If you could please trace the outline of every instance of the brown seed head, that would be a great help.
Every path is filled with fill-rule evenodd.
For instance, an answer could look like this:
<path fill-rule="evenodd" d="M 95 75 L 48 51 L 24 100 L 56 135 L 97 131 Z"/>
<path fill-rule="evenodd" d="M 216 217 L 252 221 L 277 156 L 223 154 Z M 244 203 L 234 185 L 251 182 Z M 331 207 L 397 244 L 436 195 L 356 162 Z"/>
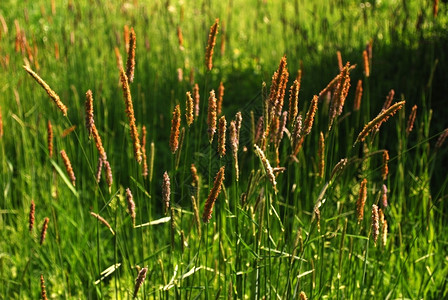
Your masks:
<path fill-rule="evenodd" d="M 369 58 L 366 50 L 364 50 L 363 53 L 364 72 L 364 73 L 366 77 L 370 77 L 370 71 L 369 62 Z"/>
<path fill-rule="evenodd" d="M 32 230 L 34 226 L 35 218 L 35 205 L 34 200 L 31 200 L 30 208 L 29 219 L 29 231 L 33 231 Z"/>
<path fill-rule="evenodd" d="M 48 120 L 47 125 L 47 144 L 49 153 L 49 157 L 52 158 L 53 156 L 53 134 L 52 125 L 50 121 L 51 120 Z"/>
<path fill-rule="evenodd" d="M 268 102 L 269 100 L 267 107 L 270 114 L 271 109 L 275 107 L 277 113 L 279 113 L 278 107 L 282 93 L 284 94 L 283 88 L 286 88 L 286 84 L 289 75 L 287 69 L 287 59 L 285 54 L 281 59 L 277 70 L 273 75 L 271 84 L 269 97 Z"/>
<path fill-rule="evenodd" d="M 376 117 L 367 124 L 359 134 L 354 144 L 355 145 L 360 141 L 364 141 L 365 139 L 371 131 L 375 129 L 379 129 L 379 128 L 383 122 L 385 122 L 399 110 L 403 107 L 406 101 L 401 101 L 396 103 L 390 107 L 386 110 L 383 111 Z"/>
<path fill-rule="evenodd" d="M 277 184 L 275 176 L 273 169 L 270 164 L 261 148 L 257 145 L 255 143 L 254 148 L 255 146 L 255 151 L 257 155 L 261 160 L 269 180 L 273 186 L 275 191 L 276 192 L 277 192 L 276 185 Z"/>
<path fill-rule="evenodd" d="M 192 97 L 190 92 L 186 92 L 186 111 L 185 113 L 186 121 L 189 128 L 192 123 L 193 123 L 194 119 L 194 101 Z"/>
<path fill-rule="evenodd" d="M 353 110 L 355 111 L 359 111 L 361 102 L 363 90 L 362 84 L 362 80 L 358 80 L 357 86 L 356 88 L 354 104 Z"/>
<path fill-rule="evenodd" d="M 289 121 L 290 127 L 291 129 L 293 125 L 294 127 L 294 122 L 298 113 L 298 99 L 300 87 L 300 82 L 296 79 L 290 89 L 289 106 Z"/>
<path fill-rule="evenodd" d="M 211 218 L 212 213 L 214 204 L 218 197 L 224 180 L 225 166 L 222 166 L 218 172 L 215 178 L 213 186 L 210 192 L 204 207 L 203 216 L 202 214 L 202 219 L 204 223 L 208 223 Z"/>
<path fill-rule="evenodd" d="M 90 212 L 91 215 L 97 219 L 110 230 L 113 235 L 115 235 L 115 233 L 108 222 L 101 216 L 100 215 L 93 212 Z"/>
<path fill-rule="evenodd" d="M 41 232 L 40 245 L 42 245 L 45 239 L 48 227 L 49 219 L 47 216 L 44 220 L 43 226 Z"/>
<path fill-rule="evenodd" d="M 73 185 L 74 186 L 75 186 L 76 180 L 72 166 L 70 161 L 65 151 L 66 150 L 61 150 L 60 153 L 64 163 L 66 170 Z"/>
<path fill-rule="evenodd" d="M 312 100 L 306 116 L 306 118 L 304 123 L 302 132 L 302 136 L 308 135 L 311 131 L 312 126 L 314 121 L 314 117 L 317 110 L 318 104 L 318 96 L 315 95 Z"/>
<path fill-rule="evenodd" d="M 167 172 L 165 171 L 163 175 L 162 193 L 162 197 L 164 205 L 164 210 L 165 214 L 166 214 L 170 206 L 170 197 L 171 193 L 170 186 L 170 178 Z"/>
<path fill-rule="evenodd" d="M 320 132 L 320 135 L 318 147 L 318 158 L 319 162 L 318 173 L 319 177 L 323 178 L 324 174 L 325 162 L 325 141 L 324 137 L 323 132 Z"/>
<path fill-rule="evenodd" d="M 110 165 L 111 164 L 107 161 L 103 161 L 106 173 L 106 179 L 109 189 L 109 194 L 111 191 L 111 189 L 113 181 L 112 173 Z"/>
<path fill-rule="evenodd" d="M 197 228 L 199 237 L 200 235 L 201 237 L 201 229 L 200 218 L 199 214 L 198 205 L 197 204 L 194 196 L 191 196 L 192 206 L 194 214 L 194 218 Z"/>
<path fill-rule="evenodd" d="M 128 206 L 128 211 L 131 217 L 133 224 L 134 227 L 135 225 L 135 220 L 136 216 L 135 207 L 135 203 L 133 200 L 133 196 L 130 189 L 128 188 L 126 188 L 126 198 Z"/>
<path fill-rule="evenodd" d="M 62 102 L 59 97 L 49 86 L 44 80 L 35 73 L 32 69 L 25 65 L 24 68 L 38 83 L 38 84 L 42 86 L 47 93 L 57 106 L 62 112 L 65 117 L 67 114 L 67 108 Z"/>
<path fill-rule="evenodd" d="M 216 19 L 214 24 L 210 27 L 210 31 L 207 44 L 205 56 L 205 63 L 208 71 L 210 71 L 211 70 L 213 65 L 212 61 L 214 48 L 216 43 L 216 39 L 218 31 L 218 27 L 219 19 Z"/>
<path fill-rule="evenodd" d="M 371 226 L 372 236 L 375 244 L 375 246 L 377 241 L 379 233 L 379 219 L 378 206 L 374 204 L 372 206 L 372 221 Z"/>
<path fill-rule="evenodd" d="M 195 107 L 194 111 L 195 117 L 197 117 L 199 116 L 200 106 L 200 100 L 199 87 L 197 83 L 196 83 L 193 88 L 193 92 L 194 106 Z"/>
<path fill-rule="evenodd" d="M 393 89 L 392 88 L 389 92 L 385 102 L 383 105 L 383 106 L 382 110 L 386 110 L 390 107 L 392 102 L 394 98 L 394 95 L 395 93 Z"/>
<path fill-rule="evenodd" d="M 216 112 L 217 107 L 215 94 L 214 90 L 210 90 L 210 96 L 208 102 L 208 119 L 207 117 L 208 130 L 209 142 L 212 143 L 214 135 L 216 130 L 217 120 L 217 110 Z"/>
<path fill-rule="evenodd" d="M 438 10 L 439 0 L 433 0 L 433 17 L 436 18 L 437 18 L 438 12 Z"/>
<path fill-rule="evenodd" d="M 180 121 L 181 116 L 180 105 L 176 105 L 172 115 L 172 122 L 170 138 L 170 148 L 172 153 L 175 154 L 179 146 L 179 141 L 180 125 L 181 119 Z"/>
<path fill-rule="evenodd" d="M 387 150 L 386 149 L 383 153 L 383 158 L 382 175 L 382 179 L 385 180 L 387 179 L 387 174 L 388 176 L 389 171 L 388 167 L 389 155 Z"/>
<path fill-rule="evenodd" d="M 135 32 L 133 27 L 131 27 L 129 34 L 129 44 L 127 52 L 128 52 L 128 55 L 126 67 L 126 75 L 129 81 L 127 82 L 132 83 L 134 79 L 135 61 L 136 37 Z"/>
<path fill-rule="evenodd" d="M 440 135 L 437 141 L 435 147 L 437 151 L 443 144 L 448 135 L 448 128 L 446 128 Z"/>
<path fill-rule="evenodd" d="M 136 281 L 134 289 L 133 298 L 136 298 L 139 290 L 143 284 L 146 277 L 147 271 L 148 269 L 145 267 L 140 270 L 137 278 Z"/>
<path fill-rule="evenodd" d="M 101 178 L 101 174 L 103 165 L 103 161 L 100 156 L 100 159 L 99 157 L 98 162 L 96 174 L 96 180 L 98 184 Z"/>
<path fill-rule="evenodd" d="M 236 176 L 236 181 L 240 180 L 239 179 L 239 172 L 238 157 L 238 153 L 239 143 L 237 135 L 236 123 L 235 121 L 231 121 L 229 132 L 230 143 L 232 151 L 233 158 L 234 160 L 234 164 Z"/>
<path fill-rule="evenodd" d="M 299 295 L 300 300 L 307 300 L 308 299 L 305 293 L 306 292 L 301 291 Z"/>
<path fill-rule="evenodd" d="M 387 194 L 388 192 L 387 187 L 384 183 L 382 186 L 381 196 L 382 200 L 382 205 L 385 209 L 388 205 L 388 201 Z"/>
<path fill-rule="evenodd" d="M 46 288 L 44 279 L 43 274 L 40 275 L 41 291 L 41 296 L 42 300 L 48 300 L 46 293 Z"/>
<path fill-rule="evenodd" d="M 182 30 L 180 26 L 177 26 L 177 34 L 179 46 L 180 49 L 183 49 L 183 37 Z"/>
<path fill-rule="evenodd" d="M 226 151 L 226 133 L 227 123 L 224 115 L 219 119 L 218 134 L 218 153 L 221 158 L 225 155 Z"/>
<path fill-rule="evenodd" d="M 142 176 L 146 178 L 148 175 L 148 166 L 147 162 L 146 145 L 146 133 L 147 135 L 146 127 L 144 124 L 142 127 L 142 146 L 141 146 L 143 165 L 142 172 Z"/>
<path fill-rule="evenodd" d="M 367 196 L 367 181 L 368 180 L 364 179 L 363 180 L 360 187 L 358 199 L 356 205 L 357 214 L 358 224 L 363 220 L 364 214 L 364 207 L 366 202 Z"/>
<path fill-rule="evenodd" d="M 115 47 L 114 50 L 116 58 L 116 62 L 118 69 L 119 69 L 123 67 L 123 63 L 121 55 L 119 50 L 118 47 Z"/>
<path fill-rule="evenodd" d="M 86 93 L 85 109 L 86 111 L 86 127 L 90 137 L 91 133 L 92 135 L 92 128 L 94 125 L 94 119 L 93 100 L 93 95 L 91 90 L 88 90 Z"/>
<path fill-rule="evenodd" d="M 134 156 L 139 164 L 140 162 L 141 164 L 142 156 L 140 142 L 137 128 L 135 123 L 135 119 L 133 107 L 132 99 L 127 76 L 125 73 L 123 68 L 121 66 L 120 71 L 120 76 L 122 85 L 123 93 L 126 109 L 126 113 L 128 117 L 130 129 L 131 137 L 133 141 Z"/>
<path fill-rule="evenodd" d="M 413 129 L 414 124 L 416 116 L 417 110 L 417 105 L 414 105 L 412 108 L 412 110 L 409 116 L 409 117 L 407 124 L 406 133 L 408 136 Z"/>
<path fill-rule="evenodd" d="M 107 157 L 106 153 L 102 144 L 102 141 L 95 124 L 92 124 L 91 131 L 93 137 L 95 142 L 95 145 L 99 154 L 100 158 L 104 161 L 107 161 Z"/>
<path fill-rule="evenodd" d="M 222 107 L 224 92 L 225 89 L 222 81 L 221 81 L 219 86 L 218 89 L 217 109 L 217 116 L 220 116 L 222 112 Z"/>

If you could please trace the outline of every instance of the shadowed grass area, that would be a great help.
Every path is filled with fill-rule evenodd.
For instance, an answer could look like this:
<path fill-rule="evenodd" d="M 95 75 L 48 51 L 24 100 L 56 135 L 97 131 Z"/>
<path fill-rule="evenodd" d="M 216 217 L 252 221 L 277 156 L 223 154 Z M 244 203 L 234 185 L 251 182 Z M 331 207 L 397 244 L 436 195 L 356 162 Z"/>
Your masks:
<path fill-rule="evenodd" d="M 447 12 L 446 3 L 439 3 L 437 16 L 431 3 L 382 1 L 363 2 L 351 1 L 198 1 L 194 3 L 179 1 L 5 1 L 0 3 L 0 103 L 3 134 L 0 138 L 0 295 L 6 299 L 26 299 L 42 297 L 40 277 L 42 273 L 48 298 L 126 299 L 136 295 L 140 299 L 278 298 L 297 299 L 302 291 L 310 298 L 418 298 L 439 299 L 447 297 L 446 222 L 446 144 L 441 143 L 445 127 Z M 138 135 L 143 145 L 142 126 L 147 128 L 145 153 L 148 170 L 134 158 L 134 149 L 118 65 L 126 68 L 128 37 L 132 27 L 136 34 L 135 80 L 129 84 Z M 218 155 L 218 130 L 210 143 L 210 91 L 214 89 L 218 102 L 220 81 L 225 85 L 222 114 L 226 119 L 226 155 Z M 190 127 L 185 119 L 187 94 L 197 82 L 200 91 L 199 113 Z M 68 108 L 65 117 L 42 88 L 22 67 L 29 66 L 52 88 Z M 206 70 L 205 55 L 210 27 L 218 17 L 219 24 L 211 71 Z M 85 93 L 90 89 L 93 95 L 93 118 L 97 135 L 86 130 Z M 291 118 L 290 89 L 301 70 L 297 111 L 301 118 Z M 171 133 L 171 121 L 176 105 L 180 105 L 180 133 Z M 309 112 L 313 100 L 338 73 L 341 79 L 315 100 L 317 112 Z M 98 135 L 107 154 L 98 178 Z M 362 80 L 363 91 L 359 110 L 355 105 L 357 81 Z M 49 154 L 48 121 L 53 125 L 53 156 Z M 67 171 L 61 153 L 63 149 L 70 160 L 75 179 Z M 29 229 L 31 200 L 35 202 L 34 227 Z M 409 118 L 414 104 L 418 111 L 411 132 Z M 201 219 L 205 206 L 212 210 L 208 224 Z M 40 244 L 45 217 L 49 219 L 45 240 Z M 343 67 L 348 60 L 350 69 L 338 67 L 337 50 L 341 53 Z M 354 143 L 363 128 L 371 129 L 364 139 Z M 395 92 L 388 107 L 384 104 L 391 89 Z M 370 72 L 367 77 L 363 52 L 367 54 Z M 180 145 L 176 151 L 169 147 L 175 137 Z M 282 56 L 286 65 L 278 70 Z"/>

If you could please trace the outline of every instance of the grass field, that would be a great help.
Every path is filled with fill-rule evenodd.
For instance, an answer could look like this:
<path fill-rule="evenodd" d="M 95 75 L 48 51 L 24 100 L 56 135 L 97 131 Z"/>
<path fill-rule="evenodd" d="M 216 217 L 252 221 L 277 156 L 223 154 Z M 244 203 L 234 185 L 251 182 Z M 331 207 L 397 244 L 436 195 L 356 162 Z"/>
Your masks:
<path fill-rule="evenodd" d="M 0 299 L 350 299 L 443 299 L 448 297 L 447 174 L 447 121 L 448 11 L 445 1 L 273 1 L 266 0 L 192 1 L 122 1 L 102 0 L 28 1 L 2 0 L 0 4 L 0 263 Z"/>

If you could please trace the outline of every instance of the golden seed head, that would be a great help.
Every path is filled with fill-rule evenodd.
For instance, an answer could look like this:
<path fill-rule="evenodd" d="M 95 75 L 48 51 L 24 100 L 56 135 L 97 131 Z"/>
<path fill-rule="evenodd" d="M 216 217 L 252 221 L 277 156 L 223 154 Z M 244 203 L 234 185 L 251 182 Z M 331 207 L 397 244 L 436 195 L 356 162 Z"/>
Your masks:
<path fill-rule="evenodd" d="M 45 239 L 48 227 L 49 219 L 47 216 L 44 220 L 43 226 L 41 232 L 40 245 L 42 245 Z"/>
<path fill-rule="evenodd" d="M 93 101 L 93 95 L 91 90 L 88 90 L 86 93 L 85 109 L 86 111 L 86 127 L 90 136 L 92 133 L 92 128 L 94 125 L 94 120 Z"/>
<path fill-rule="evenodd" d="M 136 281 L 134 289 L 133 298 L 136 298 L 139 290 L 143 284 L 146 277 L 147 271 L 148 269 L 145 267 L 140 270 L 138 275 Z"/>
<path fill-rule="evenodd" d="M 34 200 L 31 200 L 30 208 L 29 219 L 29 231 L 33 231 L 32 230 L 34 226 L 35 218 L 35 205 Z"/>
<path fill-rule="evenodd" d="M 176 105 L 172 115 L 172 121 L 170 139 L 170 148 L 172 153 L 174 154 L 178 150 L 179 144 L 180 125 L 181 119 L 180 121 L 181 116 L 180 105 Z"/>
<path fill-rule="evenodd" d="M 129 83 L 133 82 L 134 79 L 135 61 L 136 37 L 135 32 L 133 27 L 131 27 L 129 34 L 128 58 L 127 60 L 126 71 L 126 75 L 129 81 Z"/>
<path fill-rule="evenodd" d="M 52 125 L 50 121 L 51 120 L 48 120 L 47 125 L 47 142 L 48 146 L 49 156 L 51 159 L 53 156 L 53 132 Z"/>
<path fill-rule="evenodd" d="M 309 108 L 303 125 L 302 136 L 308 135 L 311 131 L 312 126 L 314 121 L 314 117 L 316 113 L 318 105 L 318 96 L 315 95 L 311 101 L 310 107 Z"/>
<path fill-rule="evenodd" d="M 319 162 L 318 173 L 319 177 L 323 178 L 324 174 L 325 162 L 325 141 L 324 137 L 323 132 L 320 132 L 320 135 L 318 149 L 318 156 Z"/>
<path fill-rule="evenodd" d="M 218 134 L 218 153 L 222 159 L 226 152 L 226 133 L 227 123 L 224 115 L 219 119 Z"/>
<path fill-rule="evenodd" d="M 225 90 L 222 80 L 218 88 L 217 111 L 217 115 L 220 116 L 222 112 L 222 106 L 224 94 L 224 90 Z"/>
<path fill-rule="evenodd" d="M 135 207 L 135 203 L 133 200 L 133 196 L 130 189 L 128 188 L 126 188 L 126 198 L 128 206 L 128 211 L 131 217 L 133 224 L 134 227 L 135 225 L 135 220 L 136 216 Z"/>
<path fill-rule="evenodd" d="M 215 178 L 213 186 L 210 192 L 204 207 L 203 216 L 202 214 L 202 219 L 204 223 L 208 223 L 211 218 L 212 213 L 214 204 L 218 197 L 221 190 L 221 187 L 225 178 L 224 176 L 225 170 L 225 166 L 222 166 L 218 172 Z"/>
<path fill-rule="evenodd" d="M 372 236 L 375 244 L 375 246 L 377 241 L 379 233 L 379 219 L 378 206 L 374 204 L 372 206 L 372 225 L 371 223 Z"/>
<path fill-rule="evenodd" d="M 66 150 L 61 150 L 60 153 L 64 163 L 66 170 L 73 185 L 74 186 L 75 186 L 76 180 L 72 166 L 70 161 L 65 151 Z"/>
<path fill-rule="evenodd" d="M 212 143 L 214 135 L 216 131 L 217 119 L 217 107 L 215 94 L 214 90 L 210 90 L 210 96 L 208 102 L 208 119 L 207 117 L 208 130 L 209 142 Z"/>
<path fill-rule="evenodd" d="M 409 117 L 406 130 L 406 133 L 408 136 L 413 129 L 414 124 L 416 116 L 417 110 L 417 105 L 414 105 L 410 114 Z"/>
<path fill-rule="evenodd" d="M 189 126 L 193 123 L 194 119 L 194 101 L 192 97 L 190 92 L 186 92 L 186 110 L 185 114 L 187 125 Z"/>
<path fill-rule="evenodd" d="M 370 77 L 370 72 L 369 59 L 368 54 L 366 50 L 364 50 L 363 53 L 364 72 L 364 73 L 366 77 Z"/>
<path fill-rule="evenodd" d="M 200 106 L 200 98 L 199 87 L 197 83 L 196 83 L 193 88 L 193 93 L 194 105 L 195 109 L 194 110 L 194 114 L 196 118 L 199 116 Z"/>
<path fill-rule="evenodd" d="M 388 167 L 389 155 L 387 150 L 386 149 L 383 153 L 383 157 L 382 174 L 382 179 L 386 181 L 389 171 Z"/>
<path fill-rule="evenodd" d="M 358 80 L 357 86 L 356 88 L 354 104 L 353 110 L 355 111 L 359 111 L 361 102 L 363 90 L 362 84 L 362 80 Z"/>
<path fill-rule="evenodd" d="M 57 106 L 62 112 L 65 117 L 67 114 L 67 108 L 62 102 L 59 97 L 49 86 L 44 80 L 40 77 L 29 67 L 25 65 L 24 68 L 38 83 L 38 84 L 42 86 L 47 93 Z"/>
<path fill-rule="evenodd" d="M 210 71 L 211 70 L 213 65 L 212 61 L 214 48 L 216 43 L 216 39 L 218 31 L 218 27 L 219 19 L 216 19 L 214 24 L 210 27 L 210 31 L 209 35 L 208 40 L 205 57 L 205 63 L 208 71 Z"/>
<path fill-rule="evenodd" d="M 141 147 L 143 164 L 142 172 L 142 176 L 146 178 L 148 175 L 148 166 L 147 162 L 146 145 L 146 133 L 147 135 L 146 127 L 144 124 L 142 127 L 142 143 Z"/>
<path fill-rule="evenodd" d="M 364 207 L 366 202 L 367 196 L 367 179 L 363 179 L 363 180 L 360 187 L 358 199 L 356 204 L 357 214 L 358 223 L 361 223 L 362 219 L 363 221 L 364 213 Z"/>
<path fill-rule="evenodd" d="M 164 210 L 165 214 L 166 214 L 170 206 L 170 197 L 171 193 L 170 186 L 170 178 L 167 172 L 165 171 L 163 175 L 162 193 L 162 197 L 164 204 Z"/>

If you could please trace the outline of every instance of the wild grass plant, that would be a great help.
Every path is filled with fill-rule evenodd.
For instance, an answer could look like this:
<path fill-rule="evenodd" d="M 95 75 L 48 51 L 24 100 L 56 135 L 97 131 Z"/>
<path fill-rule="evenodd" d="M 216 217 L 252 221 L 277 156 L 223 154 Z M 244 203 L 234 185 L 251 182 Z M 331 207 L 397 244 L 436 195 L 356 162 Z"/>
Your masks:
<path fill-rule="evenodd" d="M 435 95 L 441 95 L 446 56 L 443 51 L 446 5 L 438 2 L 420 3 L 333 1 L 326 2 L 286 1 L 172 2 L 111 1 L 23 2 L 8 0 L 0 3 L 0 108 L 1 185 L 0 212 L 0 296 L 5 299 L 51 298 L 228 299 L 410 298 L 441 299 L 447 297 L 446 176 L 440 166 L 445 159 L 447 133 Z M 403 60 L 389 61 L 394 46 L 423 70 L 403 84 Z M 395 66 L 398 76 L 389 71 Z"/>

